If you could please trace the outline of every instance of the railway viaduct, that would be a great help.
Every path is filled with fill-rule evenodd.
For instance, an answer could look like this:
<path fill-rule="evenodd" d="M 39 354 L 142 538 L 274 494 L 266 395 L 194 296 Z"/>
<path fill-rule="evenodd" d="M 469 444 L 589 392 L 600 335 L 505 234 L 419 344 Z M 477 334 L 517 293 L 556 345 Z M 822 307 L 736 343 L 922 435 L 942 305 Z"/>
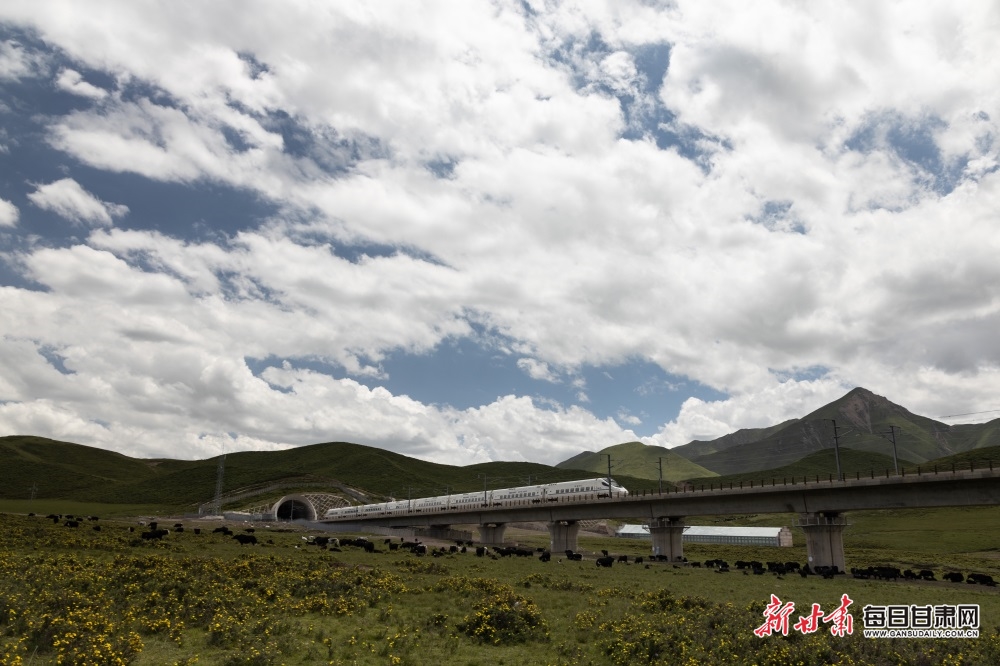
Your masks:
<path fill-rule="evenodd" d="M 835 566 L 845 571 L 843 535 L 847 512 L 861 510 L 972 506 L 991 506 L 1000 504 L 1000 467 L 995 471 L 991 468 L 978 470 L 926 472 L 901 476 L 844 479 L 840 480 L 819 478 L 789 483 L 775 479 L 768 485 L 714 487 L 658 494 L 631 495 L 625 498 L 600 498 L 541 503 L 514 501 L 504 506 L 468 510 L 415 513 L 353 521 L 349 524 L 363 530 L 365 525 L 392 527 L 419 526 L 446 529 L 451 525 L 479 524 L 481 541 L 486 544 L 502 544 L 505 525 L 514 522 L 544 521 L 549 525 L 551 551 L 556 552 L 577 548 L 579 521 L 611 518 L 640 520 L 648 525 L 652 538 L 652 552 L 678 562 L 683 557 L 682 538 L 685 518 L 690 516 L 757 513 L 798 513 L 795 525 L 805 532 L 809 564 L 813 566 Z"/>

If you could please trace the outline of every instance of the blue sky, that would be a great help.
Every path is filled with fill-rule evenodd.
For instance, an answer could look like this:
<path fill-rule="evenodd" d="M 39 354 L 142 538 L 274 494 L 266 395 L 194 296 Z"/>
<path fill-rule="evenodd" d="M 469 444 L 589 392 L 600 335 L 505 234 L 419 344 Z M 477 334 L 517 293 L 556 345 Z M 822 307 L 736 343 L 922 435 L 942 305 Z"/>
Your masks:
<path fill-rule="evenodd" d="M 800 416 L 862 385 L 920 414 L 960 423 L 1000 416 L 998 187 L 997 9 L 990 3 L 867 4 L 847 10 L 833 5 L 477 2 L 358 5 L 218 3 L 197 13 L 147 2 L 9 2 L 0 16 L 0 433 L 48 436 L 144 456 L 209 457 L 223 450 L 276 449 L 330 440 L 354 441 L 446 463 L 526 459 L 550 463 L 626 440 L 671 447 Z"/>

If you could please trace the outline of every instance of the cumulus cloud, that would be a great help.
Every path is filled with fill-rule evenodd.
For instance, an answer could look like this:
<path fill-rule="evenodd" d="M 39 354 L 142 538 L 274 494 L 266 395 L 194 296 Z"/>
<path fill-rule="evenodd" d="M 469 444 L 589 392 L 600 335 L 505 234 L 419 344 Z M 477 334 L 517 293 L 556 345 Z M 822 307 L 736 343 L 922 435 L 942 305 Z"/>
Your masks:
<path fill-rule="evenodd" d="M 531 378 L 550 382 L 557 382 L 558 378 L 554 375 L 546 363 L 529 358 L 522 358 L 517 361 L 517 367 L 530 376 Z"/>
<path fill-rule="evenodd" d="M 85 81 L 80 73 L 71 69 L 64 69 L 59 74 L 56 80 L 56 86 L 61 89 L 76 95 L 96 100 L 103 99 L 109 95 L 107 91 Z"/>
<path fill-rule="evenodd" d="M 0 199 L 0 227 L 15 227 L 19 218 L 19 209 L 12 203 L 3 199 Z"/>
<path fill-rule="evenodd" d="M 46 60 L 45 56 L 27 49 L 21 44 L 13 40 L 0 41 L 0 80 L 16 81 L 25 78 L 31 78 L 42 75 L 46 68 Z"/>
<path fill-rule="evenodd" d="M 14 41 L 0 47 L 0 76 L 11 81 L 37 76 L 58 52 L 59 87 L 102 104 L 52 114 L 42 127 L 49 147 L 99 173 L 201 188 L 230 188 L 279 210 L 263 224 L 211 240 L 189 238 L 181 224 L 151 233 L 134 211 L 99 199 L 69 177 L 26 193 L 33 205 L 94 229 L 86 239 L 20 251 L 25 277 L 47 289 L 4 288 L 4 344 L 15 372 L 4 374 L 0 418 L 7 430 L 76 437 L 113 448 L 137 440 L 149 442 L 147 453 L 197 455 L 217 446 L 282 447 L 329 439 L 352 439 L 443 462 L 507 458 L 551 461 L 636 437 L 631 427 L 659 428 L 643 441 L 670 446 L 801 416 L 860 384 L 920 412 L 942 414 L 991 409 L 1000 381 L 995 331 L 1000 309 L 990 286 L 1000 283 L 995 222 L 1000 190 L 1000 105 L 992 4 L 923 3 L 919 8 L 875 2 L 845 10 L 817 4 L 680 2 L 661 9 L 642 2 L 542 5 L 467 3 L 358 10 L 346 4 L 319 14 L 307 5 L 221 4 L 196 16 L 153 6 L 5 5 L 0 16 L 37 34 L 53 55 L 36 56 Z M 429 354 L 448 340 L 480 340 L 495 335 L 523 375 L 556 388 L 570 380 L 577 405 L 509 393 L 465 409 L 429 403 L 376 386 L 392 354 Z M 720 401 L 686 400 L 675 419 L 655 424 L 615 405 L 596 418 L 600 396 L 578 379 L 579 368 L 627 363 L 635 358 L 722 393 Z M 0 226 L 25 226 L 27 211 L 0 204 Z M 84 81 L 81 70 L 115 77 L 114 95 Z M 339 248 L 353 244 L 379 250 L 347 257 Z"/>
<path fill-rule="evenodd" d="M 75 224 L 85 225 L 110 226 L 114 224 L 114 219 L 126 215 L 130 209 L 124 205 L 104 202 L 85 190 L 81 185 L 71 178 L 65 178 L 48 184 L 38 186 L 28 197 L 34 205 L 57 214 Z"/>

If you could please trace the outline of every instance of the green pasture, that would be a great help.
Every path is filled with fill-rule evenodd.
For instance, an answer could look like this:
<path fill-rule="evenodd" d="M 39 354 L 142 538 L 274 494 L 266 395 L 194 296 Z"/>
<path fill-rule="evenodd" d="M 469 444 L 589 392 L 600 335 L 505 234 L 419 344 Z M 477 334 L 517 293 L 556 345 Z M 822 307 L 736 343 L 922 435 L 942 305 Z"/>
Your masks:
<path fill-rule="evenodd" d="M 339 553 L 306 545 L 302 537 L 322 533 L 291 524 L 256 525 L 257 546 L 245 546 L 211 531 L 218 523 L 205 520 L 196 536 L 193 521 L 157 542 L 140 539 L 136 516 L 150 516 L 149 507 L 111 507 L 63 502 L 47 511 L 101 516 L 99 532 L 90 520 L 73 529 L 37 516 L 0 514 L 0 662 L 8 664 L 103 663 L 160 664 L 698 664 L 733 663 L 1000 664 L 1000 588 L 942 582 L 857 580 L 849 577 L 754 576 L 660 563 L 597 568 L 592 557 L 604 548 L 615 555 L 649 556 L 649 542 L 590 536 L 579 539 L 585 562 L 571 562 L 557 553 L 548 564 L 534 558 L 477 558 L 473 552 L 428 556 L 388 550 L 381 537 L 372 537 L 380 553 L 344 546 Z M 889 565 L 909 568 L 988 573 L 1000 580 L 1000 508 L 853 512 L 845 535 L 847 566 Z M 860 635 L 862 608 L 867 604 L 980 604 L 982 633 L 979 639 L 865 639 Z M 837 638 L 826 630 L 758 638 L 752 631 L 763 623 L 763 608 L 773 594 L 796 605 L 795 618 L 816 603 L 831 612 L 846 593 L 852 601 L 855 635 Z M 687 559 L 806 561 L 802 536 L 795 528 L 792 549 L 685 544 Z M 789 524 L 790 516 L 767 516 L 699 518 L 699 524 Z M 548 533 L 510 528 L 507 539 L 531 548 L 548 546 Z M 177 519 L 161 517 L 160 526 L 171 528 Z"/>

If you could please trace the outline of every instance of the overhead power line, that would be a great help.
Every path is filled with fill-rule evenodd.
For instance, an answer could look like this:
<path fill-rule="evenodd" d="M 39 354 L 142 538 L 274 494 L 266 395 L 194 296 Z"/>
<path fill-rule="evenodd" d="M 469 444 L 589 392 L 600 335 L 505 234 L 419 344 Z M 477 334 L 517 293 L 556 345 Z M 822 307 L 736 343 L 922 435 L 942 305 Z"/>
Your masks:
<path fill-rule="evenodd" d="M 938 419 L 953 418 L 965 416 L 976 415 L 991 413 L 996 412 L 1000 412 L 1000 409 L 994 409 L 988 410 L 966 413 L 934 417 Z"/>

